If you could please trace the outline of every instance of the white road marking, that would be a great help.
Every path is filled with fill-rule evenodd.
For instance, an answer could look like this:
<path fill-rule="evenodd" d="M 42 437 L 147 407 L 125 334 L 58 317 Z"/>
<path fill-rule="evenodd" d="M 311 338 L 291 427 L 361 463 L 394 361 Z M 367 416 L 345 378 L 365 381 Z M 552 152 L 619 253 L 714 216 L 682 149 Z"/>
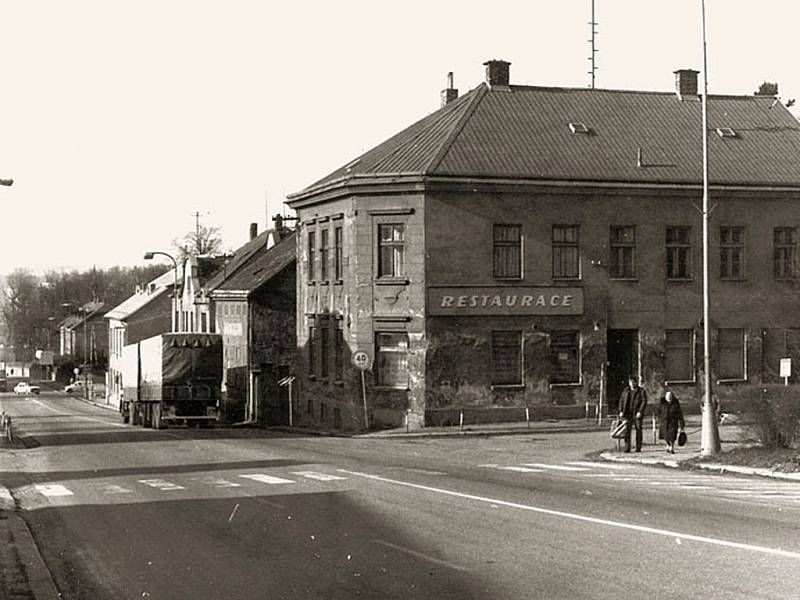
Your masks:
<path fill-rule="evenodd" d="M 107 494 L 117 494 L 132 493 L 132 490 L 126 488 L 122 486 L 118 485 L 108 484 L 110 485 L 105 485 L 101 487 L 101 492 Z"/>
<path fill-rule="evenodd" d="M 144 480 L 137 480 L 143 484 L 164 491 L 172 491 L 185 489 L 185 487 L 172 483 L 162 479 L 146 479 Z"/>
<path fill-rule="evenodd" d="M 318 472 L 312 471 L 302 471 L 298 472 L 292 472 L 293 475 L 297 475 L 305 478 L 322 481 L 328 481 L 345 480 L 346 478 L 340 476 Z"/>
<path fill-rule="evenodd" d="M 587 468 L 573 466 L 538 463 L 523 463 L 522 462 L 523 466 L 544 469 L 548 469 L 562 471 L 578 472 L 583 471 L 587 471 Z"/>
<path fill-rule="evenodd" d="M 264 474 L 247 474 L 243 475 L 239 475 L 239 477 L 249 479 L 263 483 L 270 484 L 281 484 L 294 483 L 294 481 Z"/>
<path fill-rule="evenodd" d="M 210 485 L 215 487 L 224 488 L 237 487 L 241 487 L 241 484 L 233 482 L 223 479 L 216 479 L 206 482 Z"/>
<path fill-rule="evenodd" d="M 565 464 L 582 467 L 597 468 L 603 468 L 615 470 L 618 469 L 631 469 L 636 467 L 629 465 L 622 465 L 610 463 L 598 463 L 586 461 L 570 461 Z"/>
<path fill-rule="evenodd" d="M 45 496 L 49 497 L 70 496 L 75 494 L 71 491 L 63 485 L 59 484 L 36 484 L 34 487 L 37 492 Z"/>
<path fill-rule="evenodd" d="M 68 418 L 100 423 L 107 426 L 120 427 L 126 428 L 129 426 L 121 423 L 111 422 L 86 416 L 64 414 L 63 410 L 58 410 L 44 404 L 39 400 L 33 400 L 36 404 L 45 409 L 58 414 L 66 418 Z"/>
<path fill-rule="evenodd" d="M 690 483 L 685 484 L 680 484 L 676 486 L 682 489 L 693 490 L 706 490 L 715 489 L 714 487 L 710 486 L 701 485 Z"/>
<path fill-rule="evenodd" d="M 669 530 L 649 527 L 628 523 L 539 507 L 465 493 L 409 482 L 391 479 L 371 474 L 339 469 L 339 471 L 350 475 L 381 482 L 479 502 L 487 503 L 578 521 L 663 536 L 730 548 L 755 552 L 800 560 L 800 552 L 743 543 Z"/>
<path fill-rule="evenodd" d="M 543 469 L 536 469 L 528 467 L 514 466 L 501 466 L 503 467 L 496 467 L 501 470 L 506 470 L 518 472 L 528 473 L 532 473 L 543 472 Z"/>
<path fill-rule="evenodd" d="M 432 557 L 420 552 L 399 546 L 383 540 L 373 539 L 372 541 L 377 544 L 420 559 L 461 572 L 466 572 L 469 570 L 453 563 Z"/>

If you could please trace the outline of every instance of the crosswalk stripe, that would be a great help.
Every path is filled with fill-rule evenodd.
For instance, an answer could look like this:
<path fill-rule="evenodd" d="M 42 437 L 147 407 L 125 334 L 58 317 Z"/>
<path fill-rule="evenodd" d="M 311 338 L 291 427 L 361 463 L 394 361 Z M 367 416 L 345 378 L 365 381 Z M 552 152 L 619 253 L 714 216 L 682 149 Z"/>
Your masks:
<path fill-rule="evenodd" d="M 147 479 L 143 480 L 137 480 L 142 484 L 164 491 L 169 491 L 182 490 L 186 488 L 177 484 L 172 483 L 162 479 Z"/>
<path fill-rule="evenodd" d="M 343 477 L 329 474 L 312 471 L 303 471 L 299 472 L 292 472 L 293 475 L 297 475 L 305 478 L 322 481 L 329 481 L 344 480 L 347 478 Z"/>
<path fill-rule="evenodd" d="M 523 463 L 523 466 L 544 469 L 548 469 L 555 470 L 576 472 L 581 471 L 586 471 L 590 469 L 581 467 L 572 466 L 564 465 L 559 465 L 540 463 Z"/>
<path fill-rule="evenodd" d="M 281 484 L 294 483 L 294 481 L 278 477 L 276 477 L 264 474 L 247 474 L 243 475 L 239 475 L 239 477 L 249 479 L 263 483 L 270 484 Z"/>
<path fill-rule="evenodd" d="M 118 485 L 109 484 L 102 487 L 102 492 L 106 494 L 119 494 L 132 493 L 132 490 L 129 489 L 122 486 Z"/>
<path fill-rule="evenodd" d="M 541 469 L 536 469 L 527 467 L 513 466 L 502 466 L 504 467 L 497 467 L 502 470 L 507 470 L 516 472 L 531 473 L 540 472 L 544 471 Z"/>
<path fill-rule="evenodd" d="M 225 479 L 216 479 L 206 482 L 210 485 L 214 487 L 226 488 L 233 487 L 241 487 L 241 484 L 229 481 Z"/>
<path fill-rule="evenodd" d="M 70 496 L 75 494 L 63 485 L 59 484 L 35 484 L 35 490 L 41 494 L 48 497 Z"/>

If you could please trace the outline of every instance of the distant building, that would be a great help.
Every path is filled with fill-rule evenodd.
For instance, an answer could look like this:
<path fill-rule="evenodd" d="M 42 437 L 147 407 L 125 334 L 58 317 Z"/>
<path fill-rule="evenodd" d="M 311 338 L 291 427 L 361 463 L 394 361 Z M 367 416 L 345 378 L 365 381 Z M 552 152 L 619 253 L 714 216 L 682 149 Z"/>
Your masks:
<path fill-rule="evenodd" d="M 175 271 L 172 269 L 137 289 L 134 294 L 106 313 L 105 318 L 108 323 L 108 337 L 109 357 L 106 378 L 106 404 L 119 407 L 123 392 L 123 375 L 122 358 L 124 346 L 157 335 L 171 331 L 172 323 L 172 311 L 175 276 Z"/>
<path fill-rule="evenodd" d="M 108 346 L 107 323 L 103 317 L 110 307 L 99 301 L 92 301 L 81 305 L 78 310 L 64 319 L 59 325 L 59 348 L 61 356 L 70 356 L 77 362 L 83 364 L 105 364 L 107 360 Z"/>
<path fill-rule="evenodd" d="M 697 398 L 702 392 L 702 223 L 697 206 L 702 203 L 701 107 L 695 70 L 675 71 L 675 90 L 667 93 L 516 85 L 510 82 L 508 62 L 486 62 L 487 81 L 460 98 L 455 90 L 446 90 L 442 107 L 289 199 L 299 218 L 297 332 L 303 421 L 355 430 L 363 421 L 359 371 L 350 363 L 353 351 L 365 351 L 372 363 L 366 375 L 368 413 L 372 425 L 413 427 L 447 421 L 463 407 L 497 413 L 524 409 L 578 413 L 585 402 L 615 406 L 627 375 L 635 374 L 655 396 L 668 384 L 682 397 Z M 800 365 L 800 299 L 795 291 L 800 277 L 800 125 L 781 103 L 768 96 L 709 96 L 709 137 L 712 213 L 709 233 L 715 392 L 724 398 L 740 387 L 776 379 L 780 357 L 791 357 Z"/>

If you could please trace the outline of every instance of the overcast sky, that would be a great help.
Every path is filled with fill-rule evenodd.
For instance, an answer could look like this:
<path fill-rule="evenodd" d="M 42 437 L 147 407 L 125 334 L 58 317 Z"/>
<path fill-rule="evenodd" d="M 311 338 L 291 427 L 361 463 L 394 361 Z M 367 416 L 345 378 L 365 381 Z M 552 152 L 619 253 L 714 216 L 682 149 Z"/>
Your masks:
<path fill-rule="evenodd" d="M 455 72 L 455 85 L 463 94 L 483 81 L 483 62 L 494 57 L 511 61 L 511 83 L 584 88 L 588 83 L 590 0 L 466 1 L 407 0 L 400 2 L 341 0 L 323 2 L 234 0 L 0 0 L 0 177 L 15 179 L 13 187 L 1 187 L 0 274 L 21 266 L 38 269 L 142 264 L 144 250 L 168 250 L 172 239 L 192 229 L 196 210 L 205 224 L 221 227 L 225 245 L 234 249 L 245 241 L 250 221 L 265 227 L 266 215 L 281 211 L 285 194 L 299 190 L 437 108 L 447 71 Z M 596 0 L 598 88 L 671 91 L 675 68 L 702 68 L 700 0 Z M 783 99 L 800 96 L 797 42 L 798 0 L 707 0 L 710 93 L 752 94 L 763 80 L 778 81 Z"/>

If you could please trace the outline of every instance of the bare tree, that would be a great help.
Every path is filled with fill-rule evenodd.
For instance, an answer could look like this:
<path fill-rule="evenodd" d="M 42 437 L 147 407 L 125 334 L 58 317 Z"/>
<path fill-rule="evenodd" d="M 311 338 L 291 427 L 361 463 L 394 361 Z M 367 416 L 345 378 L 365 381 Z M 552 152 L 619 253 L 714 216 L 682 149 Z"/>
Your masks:
<path fill-rule="evenodd" d="M 207 226 L 198 223 L 197 227 L 180 238 L 173 240 L 173 246 L 177 253 L 180 260 L 193 256 L 205 255 L 216 256 L 223 254 L 223 242 L 220 232 L 220 228 Z"/>

